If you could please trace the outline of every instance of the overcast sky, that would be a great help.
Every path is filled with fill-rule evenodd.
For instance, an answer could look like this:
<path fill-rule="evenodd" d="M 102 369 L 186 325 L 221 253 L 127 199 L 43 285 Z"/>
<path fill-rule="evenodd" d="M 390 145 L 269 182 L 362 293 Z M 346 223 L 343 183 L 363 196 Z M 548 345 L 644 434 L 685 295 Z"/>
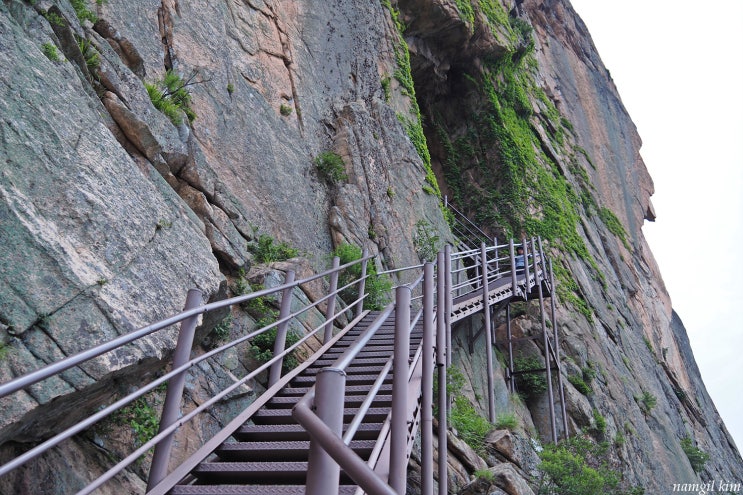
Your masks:
<path fill-rule="evenodd" d="M 708 390 L 740 451 L 743 447 L 743 262 L 743 123 L 743 0 L 725 0 L 710 2 L 682 0 L 570 0 L 586 24 L 603 61 L 615 81 L 624 104 L 637 127 L 643 142 L 641 154 L 654 181 L 655 193 L 651 199 L 658 215 L 655 223 L 646 222 L 643 230 L 659 265 L 675 310 L 685 324 L 697 362 Z"/>

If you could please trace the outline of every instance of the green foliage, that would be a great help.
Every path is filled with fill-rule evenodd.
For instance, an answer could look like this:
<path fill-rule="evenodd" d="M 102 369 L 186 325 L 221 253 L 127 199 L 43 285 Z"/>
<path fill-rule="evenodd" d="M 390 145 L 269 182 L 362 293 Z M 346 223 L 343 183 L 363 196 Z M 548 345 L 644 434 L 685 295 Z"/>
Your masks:
<path fill-rule="evenodd" d="M 580 393 L 584 395 L 588 395 L 592 393 L 592 389 L 584 380 L 582 376 L 578 375 L 568 375 L 568 380 Z"/>
<path fill-rule="evenodd" d="M 135 444 L 139 446 L 147 442 L 158 433 L 160 415 L 158 411 L 158 404 L 153 393 L 139 398 L 127 407 L 120 410 L 115 414 L 115 419 L 117 423 L 126 424 L 130 425 L 134 434 Z"/>
<path fill-rule="evenodd" d="M 381 79 L 381 85 L 384 96 L 385 101 L 388 102 L 391 100 L 391 78 L 388 76 L 386 76 Z"/>
<path fill-rule="evenodd" d="M 252 338 L 250 351 L 254 358 L 262 362 L 266 362 L 273 358 L 273 349 L 277 334 L 277 328 L 274 327 Z M 295 350 L 284 356 L 282 368 L 285 372 L 294 368 L 298 365 L 298 361 Z M 301 338 L 290 330 L 286 335 L 285 348 L 289 347 L 297 343 Z M 269 325 L 274 318 L 267 318 L 258 321 L 257 325 L 261 327 Z"/>
<path fill-rule="evenodd" d="M 182 115 L 185 114 L 191 123 L 196 117 L 195 112 L 190 108 L 191 96 L 186 87 L 190 82 L 184 81 L 178 74 L 171 70 L 168 70 L 163 79 L 153 83 L 145 83 L 145 87 L 152 102 L 155 107 L 169 118 L 174 125 L 180 125 L 183 121 Z"/>
<path fill-rule="evenodd" d="M 87 20 L 94 24 L 97 22 L 97 17 L 88 7 L 86 0 L 71 0 L 70 2 L 78 18 L 81 22 Z"/>
<path fill-rule="evenodd" d="M 392 287 L 392 281 L 385 275 L 378 275 L 374 263 L 367 263 L 367 278 L 365 284 L 365 291 L 366 297 L 364 301 L 365 308 L 373 310 L 381 310 L 390 300 L 390 295 Z M 332 256 L 339 256 L 340 266 L 361 259 L 362 255 L 362 248 L 351 244 L 342 243 L 333 251 Z M 339 278 L 339 288 L 361 278 L 361 263 L 357 263 L 342 272 Z M 358 285 L 355 284 L 341 291 L 340 295 L 343 300 L 350 303 L 358 298 Z"/>
<path fill-rule="evenodd" d="M 97 78 L 97 73 L 100 66 L 100 56 L 90 41 L 84 38 L 77 38 L 78 46 L 85 60 L 88 71 L 93 77 Z"/>
<path fill-rule="evenodd" d="M 225 341 L 229 337 L 231 328 L 232 326 L 233 318 L 231 314 L 229 314 L 224 318 L 214 327 L 212 331 L 217 341 Z"/>
<path fill-rule="evenodd" d="M 681 446 L 686 455 L 689 460 L 694 471 L 698 473 L 703 470 L 706 462 L 710 459 L 710 455 L 702 450 L 695 446 L 693 440 L 689 437 L 684 437 L 681 441 Z"/>
<path fill-rule="evenodd" d="M 516 372 L 524 372 L 516 375 L 516 384 L 520 394 L 525 400 L 529 400 L 537 398 L 547 390 L 547 383 L 545 375 L 543 371 L 529 371 L 532 370 L 542 370 L 544 367 L 544 360 L 539 356 L 518 354 L 514 359 L 514 367 Z"/>
<path fill-rule="evenodd" d="M 64 26 L 65 24 L 64 19 L 58 14 L 54 12 L 46 11 L 43 15 L 51 25 L 56 26 Z"/>
<path fill-rule="evenodd" d="M 622 224 L 613 212 L 607 208 L 603 207 L 598 210 L 599 217 L 608 229 L 621 240 L 624 246 L 630 251 L 630 246 L 628 242 L 626 232 Z"/>
<path fill-rule="evenodd" d="M 424 220 L 419 220 L 416 224 L 416 230 L 413 237 L 413 241 L 414 247 L 421 261 L 434 261 L 440 248 L 440 238 L 436 231 L 432 228 L 431 224 Z"/>
<path fill-rule="evenodd" d="M 599 433 L 599 434 L 603 434 L 606 430 L 607 425 L 605 417 L 596 409 L 594 407 L 593 412 L 593 417 L 595 425 L 594 427 L 595 431 Z"/>
<path fill-rule="evenodd" d="M 228 94 L 232 95 L 234 93 L 235 89 L 234 84 L 232 83 L 228 83 L 226 88 L 228 92 Z"/>
<path fill-rule="evenodd" d="M 314 159 L 314 163 L 323 178 L 324 178 L 331 183 L 336 183 L 346 181 L 348 177 L 346 170 L 345 164 L 341 156 L 334 152 L 330 151 L 325 151 L 321 153 Z"/>
<path fill-rule="evenodd" d="M 261 234 L 258 238 L 248 243 L 247 248 L 254 256 L 255 262 L 267 264 L 278 261 L 282 261 L 296 257 L 300 254 L 298 250 L 290 246 L 285 242 L 277 242 L 270 236 L 266 234 Z"/>
<path fill-rule="evenodd" d="M 570 438 L 557 444 L 547 444 L 539 454 L 541 462 L 538 468 L 542 474 L 538 495 L 617 495 L 641 493 L 635 488 L 628 492 L 620 489 L 621 473 L 611 468 L 609 446 L 604 442 L 598 444 L 583 436 Z"/>
<path fill-rule="evenodd" d="M 60 55 L 56 46 L 53 43 L 47 42 L 41 45 L 42 53 L 50 60 L 54 62 L 62 62 L 63 58 Z"/>
<path fill-rule="evenodd" d="M 477 469 L 473 474 L 477 479 L 481 479 L 486 481 L 491 482 L 495 481 L 495 476 L 493 472 L 488 469 Z"/>
<path fill-rule="evenodd" d="M 293 107 L 289 105 L 282 103 L 280 106 L 280 111 L 281 115 L 286 116 L 287 116 L 291 115 L 293 111 Z"/>
<path fill-rule="evenodd" d="M 456 0 L 456 5 L 459 12 L 461 18 L 471 26 L 471 29 L 474 29 L 474 25 L 473 27 L 475 17 L 473 8 L 471 4 L 470 0 Z"/>
<path fill-rule="evenodd" d="M 393 47 L 398 68 L 394 71 L 394 76 L 401 84 L 403 94 L 410 97 L 412 119 L 404 115 L 398 114 L 398 120 L 402 123 L 418 154 L 422 160 L 426 174 L 426 181 L 427 185 L 423 187 L 424 191 L 440 198 L 441 194 L 435 175 L 432 168 L 430 154 L 422 125 L 420 111 L 415 95 L 415 89 L 411 71 L 409 50 L 407 44 L 403 38 L 404 27 L 400 21 L 398 12 L 393 8 L 389 0 L 383 0 L 382 4 L 390 11 L 391 17 L 398 31 L 398 35 Z"/>
<path fill-rule="evenodd" d="M 6 343 L 0 341 L 0 360 L 3 360 L 8 355 L 10 348 Z"/>
<path fill-rule="evenodd" d="M 504 429 L 513 430 L 517 428 L 519 424 L 519 420 L 517 415 L 512 412 L 497 415 L 495 423 L 495 429 Z"/>
<path fill-rule="evenodd" d="M 647 391 L 643 391 L 642 395 L 635 397 L 635 399 L 645 413 L 649 413 L 657 404 L 657 398 L 651 393 Z"/>
<path fill-rule="evenodd" d="M 450 416 L 451 426 L 457 430 L 460 438 L 481 455 L 485 453 L 485 439 L 488 433 L 493 429 L 493 425 L 489 423 L 486 419 L 479 415 L 473 405 L 469 402 L 467 398 L 461 395 L 454 396 L 454 402 Z"/>

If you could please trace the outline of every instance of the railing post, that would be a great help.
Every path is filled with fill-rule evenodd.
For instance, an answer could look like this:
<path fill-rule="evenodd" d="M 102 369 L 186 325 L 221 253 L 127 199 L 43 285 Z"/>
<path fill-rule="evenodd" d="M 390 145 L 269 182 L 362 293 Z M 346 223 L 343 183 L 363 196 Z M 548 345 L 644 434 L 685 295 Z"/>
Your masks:
<path fill-rule="evenodd" d="M 518 283 L 516 270 L 515 259 L 515 250 L 513 238 L 509 239 L 509 249 L 511 269 L 512 287 L 512 296 L 515 297 L 518 295 Z"/>
<path fill-rule="evenodd" d="M 439 407 L 438 428 L 438 465 L 439 495 L 447 495 L 448 489 L 447 448 L 447 407 L 448 403 L 447 390 L 447 360 L 446 355 L 449 351 L 446 347 L 446 319 L 444 315 L 446 311 L 447 288 L 446 283 L 445 252 L 439 252 L 437 259 L 437 310 L 436 363 L 438 370 L 438 403 Z"/>
<path fill-rule="evenodd" d="M 451 349 L 451 312 L 453 304 L 452 301 L 452 286 L 451 256 L 452 254 L 451 245 L 445 245 L 445 284 L 446 288 L 445 293 L 445 324 L 446 346 L 446 367 L 451 366 L 452 362 Z"/>
<path fill-rule="evenodd" d="M 289 324 L 288 320 L 278 325 L 273 351 L 273 356 L 277 356 L 285 351 L 286 339 Z M 288 287 L 283 290 L 280 308 L 279 321 L 287 318 L 291 312 L 291 300 L 293 287 Z M 281 376 L 284 356 L 271 365 L 268 384 L 269 387 L 277 382 Z M 295 277 L 295 273 L 292 269 L 286 273 L 285 284 L 293 284 Z"/>
<path fill-rule="evenodd" d="M 169 380 L 159 427 L 159 431 L 166 429 L 178 420 L 180 413 L 181 401 L 186 377 L 185 370 Z M 155 446 L 152 462 L 148 479 L 148 491 L 164 479 L 167 474 L 168 464 L 173 441 L 175 434 L 175 430 Z M 198 315 L 194 315 L 182 321 L 174 354 L 172 368 L 177 368 L 189 361 L 196 327 L 198 322 Z M 202 304 L 203 293 L 198 289 L 192 289 L 188 291 L 184 310 L 194 309 Z"/>
<path fill-rule="evenodd" d="M 531 289 L 530 284 L 529 252 L 528 244 L 525 237 L 521 239 L 524 253 L 524 273 L 525 277 L 524 294 L 524 299 L 528 301 L 528 295 Z"/>
<path fill-rule="evenodd" d="M 361 275 L 358 292 L 359 302 L 356 308 L 356 317 L 360 316 L 363 311 L 365 290 L 368 260 L 364 258 L 368 257 L 368 249 L 364 248 L 362 252 Z"/>
<path fill-rule="evenodd" d="M 556 319 L 554 276 L 552 268 L 552 260 L 550 259 L 548 264 L 549 270 L 549 280 L 551 295 L 551 319 L 553 328 L 555 351 L 555 359 L 557 364 L 558 376 L 558 383 L 560 403 L 564 432 L 564 438 L 568 439 L 568 425 L 566 411 L 564 392 L 564 387 L 562 378 L 560 356 L 560 349 L 558 327 Z"/>
<path fill-rule="evenodd" d="M 335 293 L 337 290 L 338 278 L 339 274 L 340 258 L 336 256 L 333 259 L 333 265 L 332 267 L 333 271 L 330 276 L 330 284 L 329 293 L 331 296 L 328 301 L 326 316 L 326 324 L 324 330 L 323 344 L 327 343 L 332 338 L 333 330 L 333 318 L 335 311 L 335 305 L 337 297 Z"/>
<path fill-rule="evenodd" d="M 511 393 L 515 393 L 515 380 L 514 373 L 513 346 L 512 337 L 511 318 L 510 303 L 506 304 L 507 328 L 508 347 L 509 363 L 509 369 L 508 367 L 509 375 L 509 389 Z"/>
<path fill-rule="evenodd" d="M 433 383 L 434 321 L 434 265 L 429 262 L 424 265 L 423 316 L 423 331 L 422 350 L 423 354 L 422 369 L 422 382 L 421 465 L 421 495 L 433 495 L 433 418 L 432 414 L 433 398 Z"/>
<path fill-rule="evenodd" d="M 495 423 L 495 403 L 493 385 L 493 346 L 491 328 L 491 320 L 489 298 L 488 275 L 486 251 L 486 246 L 484 242 L 481 245 L 480 255 L 482 259 L 482 291 L 483 305 L 484 327 L 486 339 L 487 384 L 488 390 L 488 415 L 490 423 Z"/>
<path fill-rule="evenodd" d="M 393 360 L 393 379 L 392 404 L 390 434 L 391 434 L 389 477 L 389 485 L 400 495 L 405 495 L 408 458 L 407 460 L 407 438 L 408 434 L 407 419 L 407 398 L 409 363 L 410 319 L 411 289 L 406 286 L 399 286 L 396 290 L 395 319 L 395 342 Z"/>
<path fill-rule="evenodd" d="M 316 378 L 315 403 L 317 416 L 340 438 L 342 434 L 343 423 L 346 374 L 343 370 L 330 367 L 319 370 Z M 339 492 L 340 465 L 316 442 L 311 440 L 310 444 L 306 482 L 306 495 L 320 495 L 335 494 Z"/>
<path fill-rule="evenodd" d="M 494 246 L 495 270 L 497 276 L 500 276 L 499 255 L 498 250 L 497 237 L 494 236 L 493 239 Z"/>

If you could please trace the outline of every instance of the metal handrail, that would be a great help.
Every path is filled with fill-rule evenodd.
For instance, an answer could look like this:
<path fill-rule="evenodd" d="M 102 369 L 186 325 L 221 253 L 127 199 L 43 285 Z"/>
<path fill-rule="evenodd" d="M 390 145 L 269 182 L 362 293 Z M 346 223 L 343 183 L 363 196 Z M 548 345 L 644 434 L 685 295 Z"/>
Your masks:
<path fill-rule="evenodd" d="M 208 312 L 266 296 L 293 290 L 304 284 L 338 273 L 360 263 L 364 264 L 374 256 L 363 256 L 359 260 L 289 283 L 185 310 L 177 314 L 56 362 L 0 385 L 0 399 L 92 359 L 136 341 L 158 331 Z M 197 364 L 291 320 L 339 294 L 343 290 L 363 281 L 368 275 L 364 274 L 361 279 L 352 281 L 339 289 L 272 323 L 190 360 L 174 369 L 63 431 L 12 460 L 0 466 L 0 476 L 4 475 L 131 403 L 164 383 L 179 376 Z M 297 342 L 278 353 L 266 362 L 174 423 L 161 426 L 161 430 L 155 436 L 126 458 L 87 486 L 79 493 L 91 493 L 150 449 L 174 433 L 181 425 L 217 402 L 239 387 L 276 363 L 315 335 L 330 322 L 336 321 L 342 314 L 356 306 L 361 307 L 366 296 L 362 294 L 340 311 L 330 314 L 326 321 L 309 332 Z"/>

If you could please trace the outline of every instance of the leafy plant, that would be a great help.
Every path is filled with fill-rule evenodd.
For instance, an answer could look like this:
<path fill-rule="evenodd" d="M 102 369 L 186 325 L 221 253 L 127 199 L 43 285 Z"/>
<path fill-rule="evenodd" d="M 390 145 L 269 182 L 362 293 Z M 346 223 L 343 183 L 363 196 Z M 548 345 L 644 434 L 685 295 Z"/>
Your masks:
<path fill-rule="evenodd" d="M 424 220 L 419 220 L 416 224 L 416 230 L 413 237 L 413 245 L 421 261 L 427 261 L 429 262 L 435 260 L 439 249 L 440 237 L 432 227 L 431 224 Z"/>
<path fill-rule="evenodd" d="M 520 372 L 516 377 L 516 383 L 520 393 L 526 400 L 533 399 L 538 397 L 547 390 L 547 382 L 543 372 L 544 364 L 543 359 L 536 355 L 526 355 L 520 354 L 514 358 L 514 372 Z"/>
<path fill-rule="evenodd" d="M 65 24 L 64 20 L 60 15 L 55 12 L 47 11 L 43 15 L 51 25 L 62 26 L 66 25 Z"/>
<path fill-rule="evenodd" d="M 365 291 L 366 297 L 364 301 L 365 308 L 376 310 L 382 309 L 389 302 L 392 282 L 386 275 L 378 275 L 374 263 L 367 263 L 367 278 L 365 284 Z M 360 247 L 346 243 L 342 243 L 333 251 L 332 256 L 338 256 L 341 266 L 360 259 L 363 253 Z M 361 277 L 361 263 L 357 263 L 340 274 L 338 283 L 339 287 L 347 285 Z M 340 297 L 349 303 L 358 298 L 358 285 L 354 284 L 340 292 Z"/>
<path fill-rule="evenodd" d="M 233 83 L 228 83 L 226 88 L 229 94 L 231 95 L 233 94 L 235 89 Z"/>
<path fill-rule="evenodd" d="M 540 495 L 617 495 L 625 493 L 620 488 L 621 474 L 610 468 L 608 447 L 606 443 L 597 444 L 585 437 L 580 436 L 570 438 L 557 444 L 547 444 L 539 454 L 541 461 L 537 469 L 542 473 L 538 493 Z"/>
<path fill-rule="evenodd" d="M 274 327 L 254 337 L 251 341 L 250 353 L 259 361 L 266 362 L 273 358 L 273 349 L 277 334 L 277 328 Z M 292 352 L 284 356 L 282 368 L 285 372 L 290 370 L 298 365 L 298 359 L 294 350 Z M 290 347 L 299 341 L 300 337 L 289 330 L 286 335 L 285 347 Z M 266 326 L 273 322 L 274 318 L 268 318 L 257 321 L 257 325 L 260 327 Z"/>
<path fill-rule="evenodd" d="M 336 183 L 345 181 L 349 178 L 346 172 L 345 164 L 341 156 L 334 152 L 330 151 L 324 151 L 317 156 L 314 160 L 314 163 L 320 173 L 325 179 L 331 183 Z"/>
<path fill-rule="evenodd" d="M 594 429 L 597 433 L 602 434 L 606 431 L 607 424 L 605 418 L 598 410 L 594 408 L 593 411 L 593 417 L 595 425 Z"/>
<path fill-rule="evenodd" d="M 229 336 L 232 325 L 233 319 L 232 315 L 230 313 L 216 325 L 212 331 L 217 341 L 222 341 L 226 340 Z"/>
<path fill-rule="evenodd" d="M 477 479 L 481 479 L 489 482 L 493 482 L 495 480 L 495 476 L 493 472 L 488 469 L 477 469 L 473 474 Z"/>
<path fill-rule="evenodd" d="M 453 405 L 450 416 L 451 426 L 457 430 L 459 437 L 480 454 L 484 454 L 485 450 L 485 439 L 488 433 L 493 429 L 493 425 L 480 415 L 466 397 L 462 395 L 455 395 Z"/>
<path fill-rule="evenodd" d="M 293 112 L 293 108 L 290 106 L 286 104 L 282 103 L 280 106 L 280 111 L 281 115 L 285 116 L 289 116 Z"/>
<path fill-rule="evenodd" d="M 59 62 L 64 61 L 60 55 L 56 46 L 53 43 L 47 42 L 41 45 L 42 53 L 50 60 L 54 62 Z"/>
<path fill-rule="evenodd" d="M 97 72 L 100 66 L 100 56 L 93 46 L 91 42 L 85 38 L 77 38 L 77 44 L 85 60 L 88 71 L 91 75 L 97 79 Z"/>
<path fill-rule="evenodd" d="M 127 407 L 122 409 L 116 413 L 116 422 L 130 425 L 134 435 L 135 442 L 137 446 L 144 444 L 158 433 L 159 425 L 159 413 L 156 407 L 157 405 L 153 394 L 149 394 L 139 398 Z"/>
<path fill-rule="evenodd" d="M 702 450 L 695 446 L 693 441 L 690 437 L 686 437 L 681 440 L 681 446 L 686 455 L 689 460 L 694 471 L 698 473 L 703 470 L 706 462 L 710 459 L 710 455 Z"/>
<path fill-rule="evenodd" d="M 581 375 L 568 375 L 568 380 L 581 394 L 585 395 L 589 395 L 592 391 L 591 387 L 586 383 Z"/>
<path fill-rule="evenodd" d="M 253 241 L 249 242 L 247 248 L 254 255 L 255 259 L 258 263 L 270 263 L 278 261 L 282 261 L 299 256 L 299 250 L 291 247 L 285 242 L 276 242 L 270 235 L 263 234 Z"/>
<path fill-rule="evenodd" d="M 86 0 L 71 0 L 71 5 L 75 11 L 76 15 L 81 22 L 87 20 L 94 24 L 97 22 L 98 18 L 88 7 Z M 96 5 L 101 5 L 104 3 L 103 0 L 96 0 Z"/>
<path fill-rule="evenodd" d="M 495 429 L 504 429 L 513 430 L 517 428 L 519 424 L 518 418 L 516 414 L 512 412 L 497 415 L 495 423 Z"/>
<path fill-rule="evenodd" d="M 635 397 L 636 400 L 645 413 L 649 413 L 653 409 L 657 403 L 657 398 L 651 393 L 647 391 L 643 391 L 642 395 L 638 397 Z"/>
<path fill-rule="evenodd" d="M 187 80 L 182 79 L 182 77 L 172 70 L 168 70 L 163 79 L 153 83 L 145 83 L 145 87 L 152 102 L 155 107 L 169 118 L 174 125 L 180 125 L 183 121 L 182 115 L 185 114 L 191 123 L 196 117 L 195 112 L 190 108 L 191 100 L 190 92 L 186 89 L 188 85 L 192 84 L 191 80 L 195 77 L 195 73 Z"/>

